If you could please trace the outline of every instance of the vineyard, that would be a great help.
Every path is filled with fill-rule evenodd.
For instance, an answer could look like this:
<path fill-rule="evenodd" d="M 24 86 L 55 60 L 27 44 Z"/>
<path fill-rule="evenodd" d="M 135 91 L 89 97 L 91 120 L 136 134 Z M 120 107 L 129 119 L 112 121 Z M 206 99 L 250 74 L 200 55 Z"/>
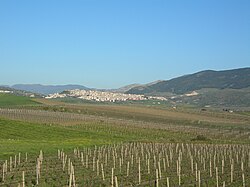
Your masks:
<path fill-rule="evenodd" d="M 37 157 L 30 157 L 28 153 L 18 153 L 12 156 L 7 160 L 1 162 L 1 186 L 73 186 L 110 186 L 114 187 L 123 186 L 215 186 L 233 186 L 237 187 L 250 185 L 250 146 L 246 145 L 219 145 L 171 143 L 162 144 L 154 143 L 131 143 L 127 144 L 109 145 L 91 148 L 76 148 L 67 153 L 62 150 L 58 150 L 54 155 L 47 155 L 41 150 Z"/>
<path fill-rule="evenodd" d="M 197 0 L 191 1 L 157 0 L 0 0 L 0 187 L 250 187 L 250 0 Z"/>
<path fill-rule="evenodd" d="M 141 118 L 137 119 L 133 118 L 118 118 L 113 116 L 109 117 L 100 115 L 84 114 L 79 114 L 77 109 L 77 112 L 46 111 L 44 110 L 18 109 L 14 109 L 0 108 L 0 117 L 17 120 L 28 122 L 40 123 L 45 124 L 59 124 L 65 126 L 71 126 L 81 124 L 81 128 L 86 128 L 87 132 L 90 128 L 97 131 L 99 129 L 104 127 L 113 131 L 113 128 L 117 128 L 125 133 L 133 129 L 137 129 L 143 130 L 147 129 L 156 130 L 163 130 L 167 132 L 177 133 L 184 132 L 193 135 L 193 137 L 200 135 L 208 137 L 209 139 L 224 142 L 228 142 L 228 140 L 236 143 L 249 142 L 250 138 L 250 130 L 249 117 L 238 120 L 234 123 L 234 119 L 218 119 L 220 120 L 224 120 L 223 122 L 217 121 L 213 122 L 209 121 L 195 120 L 181 120 L 177 113 L 175 120 L 163 119 L 159 118 L 159 117 L 155 120 L 154 118 L 147 121 L 140 120 Z M 144 114 L 145 118 L 149 118 L 147 114 Z M 201 116 L 199 118 L 203 119 L 207 116 Z M 127 116 L 129 113 L 127 111 Z M 94 124 L 98 123 L 98 125 Z"/>
<path fill-rule="evenodd" d="M 210 187 L 208 186 L 223 187 L 229 186 L 236 187 L 245 187 L 250 186 L 250 117 L 246 115 L 215 112 L 203 112 L 192 110 L 179 110 L 175 111 L 166 109 L 131 106 L 79 105 L 69 105 L 56 102 L 52 104 L 47 100 L 45 104 L 41 102 L 37 105 L 31 104 L 0 108 L 0 186 L 8 187 L 51 186 L 65 187 L 88 186 L 109 186 L 113 187 L 124 186 L 137 186 L 172 187 L 183 186 Z"/>

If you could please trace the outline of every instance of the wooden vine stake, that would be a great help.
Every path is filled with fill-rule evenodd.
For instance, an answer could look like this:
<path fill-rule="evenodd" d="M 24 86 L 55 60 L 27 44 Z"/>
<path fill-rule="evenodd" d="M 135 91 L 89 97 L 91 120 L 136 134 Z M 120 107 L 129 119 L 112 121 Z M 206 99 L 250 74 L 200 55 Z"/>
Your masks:
<path fill-rule="evenodd" d="M 71 187 L 72 181 L 72 174 L 70 173 L 69 183 L 69 187 Z"/>
<path fill-rule="evenodd" d="M 219 187 L 219 181 L 218 172 L 218 168 L 216 166 L 216 186 Z"/>
<path fill-rule="evenodd" d="M 195 171 L 196 181 L 198 181 L 198 167 L 196 162 L 195 164 Z"/>
<path fill-rule="evenodd" d="M 96 164 L 97 176 L 99 176 L 99 160 L 98 158 Z"/>
<path fill-rule="evenodd" d="M 139 157 L 138 170 L 138 176 L 139 184 L 141 184 L 141 177 L 140 164 L 140 157 Z"/>
<path fill-rule="evenodd" d="M 71 167 L 72 167 L 72 175 L 73 187 L 76 187 L 75 180 L 75 175 L 74 168 L 73 163 Z"/>
<path fill-rule="evenodd" d="M 159 187 L 159 182 L 158 173 L 158 169 L 156 169 L 156 182 L 155 180 L 156 185 L 154 186 Z"/>
<path fill-rule="evenodd" d="M 193 162 L 193 158 L 191 156 L 191 170 L 192 174 L 194 171 Z"/>
<path fill-rule="evenodd" d="M 14 168 L 16 168 L 17 164 L 17 156 L 15 154 L 14 163 Z"/>
<path fill-rule="evenodd" d="M 232 161 L 231 166 L 231 184 L 233 181 L 234 174 L 233 176 L 234 170 L 234 166 Z"/>
<path fill-rule="evenodd" d="M 23 170 L 22 175 L 22 187 L 25 187 L 25 172 Z"/>
<path fill-rule="evenodd" d="M 8 162 L 9 161 L 5 160 L 5 171 L 7 175 L 8 169 Z"/>
<path fill-rule="evenodd" d="M 161 170 L 160 161 L 158 161 L 158 165 L 159 175 L 160 180 L 161 178 Z"/>
<path fill-rule="evenodd" d="M 37 159 L 36 172 L 36 184 L 38 185 L 39 184 L 40 170 L 40 162 L 38 157 Z"/>
<path fill-rule="evenodd" d="M 178 164 L 179 162 L 178 166 L 179 166 L 178 172 L 179 186 L 181 185 L 181 163 L 179 159 Z"/>
<path fill-rule="evenodd" d="M 210 177 L 212 177 L 212 165 L 211 158 L 209 163 L 210 171 Z"/>
<path fill-rule="evenodd" d="M 148 167 L 148 174 L 150 174 L 150 160 L 148 158 L 148 165 L 147 163 Z"/>
<path fill-rule="evenodd" d="M 69 187 L 74 186 L 72 187 L 76 187 L 75 180 L 74 167 L 71 161 L 70 166 L 70 172 L 69 177 L 70 175 L 69 182 Z"/>
<path fill-rule="evenodd" d="M 21 153 L 19 153 L 18 158 L 18 165 L 20 165 L 21 159 Z"/>
<path fill-rule="evenodd" d="M 245 182 L 245 176 L 243 172 L 242 175 L 242 183 L 243 187 L 246 187 Z"/>
<path fill-rule="evenodd" d="M 12 157 L 10 157 L 10 161 L 9 164 L 10 166 L 9 165 L 10 171 L 11 173 L 12 169 Z"/>
<path fill-rule="evenodd" d="M 198 174 L 198 187 L 201 187 L 201 174 L 199 169 Z"/>
<path fill-rule="evenodd" d="M 167 187 L 170 187 L 169 177 L 167 177 Z"/>
<path fill-rule="evenodd" d="M 128 160 L 127 167 L 127 176 L 129 176 L 129 162 Z"/>
<path fill-rule="evenodd" d="M 118 187 L 118 180 L 116 175 L 115 178 L 115 187 Z"/>
<path fill-rule="evenodd" d="M 111 187 L 114 187 L 114 168 L 112 168 L 111 173 Z"/>
<path fill-rule="evenodd" d="M 103 166 L 102 162 L 101 165 L 102 176 L 103 182 L 105 179 Z"/>

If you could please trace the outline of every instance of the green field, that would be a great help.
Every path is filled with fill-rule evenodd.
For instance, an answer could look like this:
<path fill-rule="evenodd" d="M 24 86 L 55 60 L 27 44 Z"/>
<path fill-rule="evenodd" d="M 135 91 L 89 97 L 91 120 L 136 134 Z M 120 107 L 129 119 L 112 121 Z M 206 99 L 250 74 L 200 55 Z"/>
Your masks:
<path fill-rule="evenodd" d="M 0 119 L 0 125 L 1 129 L 0 136 L 0 157 L 5 158 L 18 152 L 28 152 L 33 154 L 37 153 L 41 149 L 48 153 L 54 152 L 58 149 L 62 149 L 67 150 L 75 148 L 77 146 L 79 147 L 110 144 L 116 143 L 133 142 L 137 141 L 142 142 L 173 142 L 190 141 L 196 137 L 184 132 L 180 132 L 162 131 L 158 129 L 151 129 L 151 131 L 143 128 L 131 126 L 119 126 L 112 124 L 108 124 L 101 122 L 86 123 L 75 125 L 42 124 L 3 119 Z"/>
<path fill-rule="evenodd" d="M 128 142 L 159 142 L 163 143 L 174 142 L 186 142 L 221 143 L 248 144 L 250 133 L 250 117 L 246 115 L 217 112 L 209 111 L 203 112 L 193 109 L 182 109 L 174 110 L 170 108 L 150 107 L 139 105 L 113 105 L 105 104 L 79 104 L 75 105 L 41 99 L 35 100 L 28 98 L 16 96 L 6 96 L 5 94 L 3 103 L 11 103 L 10 100 L 16 105 L 9 105 L 13 111 L 2 109 L 0 112 L 0 123 L 1 127 L 0 138 L 1 142 L 0 149 L 0 156 L 9 156 L 15 152 L 30 152 L 34 153 L 41 149 L 50 152 L 54 151 L 58 148 L 70 149 L 76 146 L 89 146 Z M 29 105 L 32 103 L 44 103 L 39 105 Z M 13 109 L 17 106 L 17 110 Z M 9 99 L 14 97 L 14 100 Z"/>
<path fill-rule="evenodd" d="M 49 153 L 55 151 L 59 148 L 63 149 L 72 148 L 76 146 L 76 145 L 89 146 L 112 143 L 123 140 L 121 137 L 111 137 L 101 132 L 95 132 L 87 131 L 83 128 L 77 127 L 67 127 L 56 125 L 48 125 L 32 123 L 24 122 L 2 119 L 0 119 L 0 124 L 1 128 L 0 135 L 0 143 L 1 141 L 0 149 L 1 157 L 6 156 L 12 155 L 17 152 L 22 152 L 37 153 L 41 149 Z"/>
<path fill-rule="evenodd" d="M 246 185 L 250 184 L 250 178 L 249 174 L 250 168 L 250 117 L 247 112 L 241 113 L 226 113 L 215 110 L 201 111 L 197 108 L 184 108 L 173 109 L 166 105 L 155 106 L 151 104 L 133 103 L 112 104 L 104 103 L 66 103 L 59 100 L 32 99 L 24 97 L 2 94 L 0 100 L 0 185 L 15 186 L 22 183 L 22 171 L 26 172 L 25 186 L 34 186 L 38 180 L 40 186 L 68 186 L 72 177 L 71 161 L 75 169 L 76 183 L 81 186 L 110 186 L 111 168 L 113 168 L 119 184 L 127 186 L 154 186 L 158 176 L 159 186 L 166 186 L 166 181 L 170 180 L 171 186 L 178 186 L 179 181 L 185 187 L 189 182 L 191 186 L 197 185 L 198 180 L 194 170 L 196 162 L 202 177 L 202 186 L 212 186 L 216 185 L 215 170 L 219 166 L 219 183 L 221 187 L 224 181 L 229 186 L 241 186 L 244 177 Z M 42 178 L 37 178 L 36 161 L 38 156 L 43 164 L 41 171 Z M 176 169 L 176 160 L 182 163 L 181 182 Z M 230 181 L 230 168 L 234 162 L 234 182 Z M 135 162 L 128 176 L 128 162 Z M 173 157 L 168 170 L 165 168 L 167 160 Z M 101 163 L 104 168 L 105 180 L 102 179 Z M 138 178 L 138 169 L 141 173 L 142 181 Z M 62 172 L 62 166 L 66 163 L 66 170 Z M 139 157 L 142 163 L 138 168 Z M 38 154 L 41 149 L 44 156 Z M 190 168 L 190 162 L 192 162 L 194 168 Z M 20 164 L 18 161 L 20 153 Z M 24 159 L 27 153 L 27 160 Z M 147 173 L 150 167 L 151 172 Z M 160 177 L 159 172 L 163 175 Z M 223 174 L 221 169 L 223 166 Z"/>
<path fill-rule="evenodd" d="M 30 98 L 23 96 L 16 96 L 16 95 L 0 93 L 0 107 L 8 107 L 24 105 L 35 105 L 39 104 L 38 102 L 34 101 Z"/>

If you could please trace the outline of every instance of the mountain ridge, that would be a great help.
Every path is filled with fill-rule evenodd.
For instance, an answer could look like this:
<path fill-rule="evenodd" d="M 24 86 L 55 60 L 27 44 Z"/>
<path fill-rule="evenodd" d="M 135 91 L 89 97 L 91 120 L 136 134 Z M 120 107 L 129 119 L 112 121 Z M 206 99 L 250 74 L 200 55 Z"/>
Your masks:
<path fill-rule="evenodd" d="M 9 87 L 12 88 L 20 90 L 23 90 L 35 93 L 43 94 L 46 95 L 55 93 L 59 93 L 66 90 L 75 89 L 83 89 L 88 90 L 90 89 L 84 86 L 75 84 L 59 85 L 51 85 L 33 84 L 16 84 Z"/>
<path fill-rule="evenodd" d="M 211 88 L 224 89 L 228 88 L 233 89 L 238 89 L 250 87 L 250 67 L 219 71 L 211 70 L 205 70 L 191 74 L 189 74 L 178 77 L 168 80 L 160 80 L 148 83 L 149 84 L 132 84 L 121 87 L 117 89 L 95 89 L 90 88 L 80 85 L 75 84 L 57 85 L 28 84 L 16 84 L 12 86 L 7 86 L 10 88 L 45 95 L 62 92 L 66 90 L 80 89 L 85 90 L 93 90 L 110 91 L 114 92 L 135 94 L 152 95 L 158 95 L 162 96 L 166 93 L 175 94 L 183 94 L 204 88 Z"/>
<path fill-rule="evenodd" d="M 206 70 L 191 74 L 185 75 L 175 78 L 158 82 L 158 83 L 147 86 L 142 86 L 134 87 L 125 93 L 138 94 L 144 94 L 157 93 L 168 92 L 176 94 L 182 94 L 196 90 L 204 88 L 212 88 L 223 89 L 227 88 L 234 89 L 240 89 L 250 87 L 250 68 L 241 68 L 237 69 L 225 70 L 222 71 Z"/>

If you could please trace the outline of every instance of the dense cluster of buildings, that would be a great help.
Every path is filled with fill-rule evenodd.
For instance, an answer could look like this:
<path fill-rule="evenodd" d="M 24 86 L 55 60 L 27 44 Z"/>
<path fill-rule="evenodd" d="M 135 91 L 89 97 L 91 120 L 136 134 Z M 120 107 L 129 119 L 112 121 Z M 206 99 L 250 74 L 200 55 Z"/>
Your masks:
<path fill-rule="evenodd" d="M 72 97 L 81 99 L 88 100 L 103 102 L 107 102 L 126 101 L 130 100 L 132 101 L 147 100 L 151 99 L 162 100 L 167 100 L 163 97 L 151 97 L 153 96 L 148 97 L 143 95 L 129 94 L 119 93 L 107 92 L 91 90 L 82 90 L 77 89 L 73 90 L 68 90 L 61 93 L 59 93 L 51 94 L 46 97 L 47 99 L 58 98 Z"/>

